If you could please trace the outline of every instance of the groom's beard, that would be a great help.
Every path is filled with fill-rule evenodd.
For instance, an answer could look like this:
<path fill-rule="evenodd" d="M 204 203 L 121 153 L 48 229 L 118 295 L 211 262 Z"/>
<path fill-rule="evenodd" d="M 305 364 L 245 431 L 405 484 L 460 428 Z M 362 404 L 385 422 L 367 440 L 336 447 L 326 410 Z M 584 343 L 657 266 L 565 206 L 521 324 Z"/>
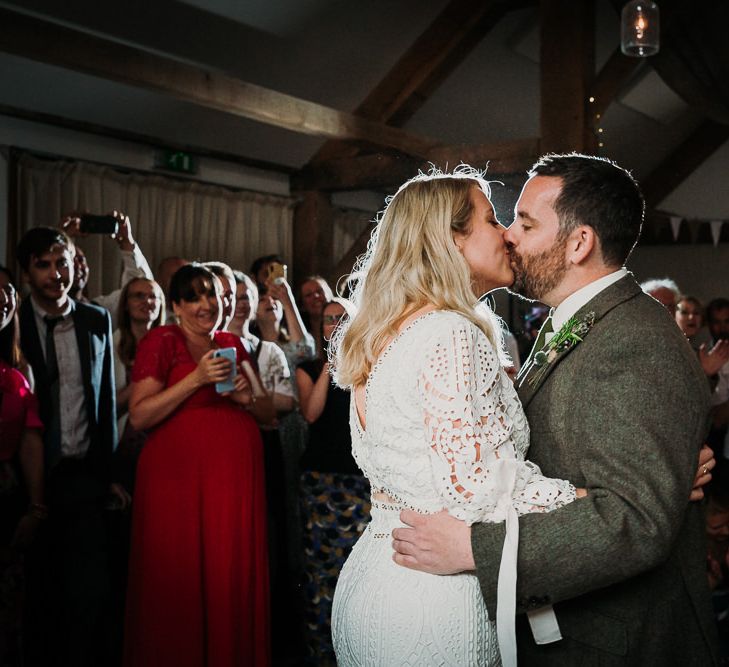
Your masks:
<path fill-rule="evenodd" d="M 521 255 L 512 246 L 509 250 L 515 277 L 514 282 L 509 290 L 526 298 L 532 300 L 540 301 L 561 283 L 568 268 L 565 258 L 565 242 L 558 239 L 552 247 L 538 254 L 526 255 Z"/>

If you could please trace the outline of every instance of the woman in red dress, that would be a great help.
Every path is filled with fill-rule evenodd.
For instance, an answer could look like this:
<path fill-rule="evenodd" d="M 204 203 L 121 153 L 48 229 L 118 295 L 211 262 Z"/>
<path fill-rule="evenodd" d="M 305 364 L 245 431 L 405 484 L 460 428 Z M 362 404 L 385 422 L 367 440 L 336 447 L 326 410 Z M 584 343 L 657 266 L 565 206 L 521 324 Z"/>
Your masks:
<path fill-rule="evenodd" d="M 228 378 L 230 361 L 213 355 L 216 348 L 235 347 L 238 367 L 248 356 L 235 335 L 215 331 L 221 311 L 215 276 L 199 264 L 183 266 L 173 277 L 170 287 L 171 304 L 181 324 L 154 328 L 140 341 L 132 374 L 130 420 L 135 429 L 152 429 L 138 463 L 133 516 L 125 644 L 126 667 L 226 667 L 269 664 L 269 627 L 266 517 L 262 446 L 256 422 L 245 409 L 252 401 L 250 388 L 239 369 L 233 392 L 218 394 L 214 384 Z"/>

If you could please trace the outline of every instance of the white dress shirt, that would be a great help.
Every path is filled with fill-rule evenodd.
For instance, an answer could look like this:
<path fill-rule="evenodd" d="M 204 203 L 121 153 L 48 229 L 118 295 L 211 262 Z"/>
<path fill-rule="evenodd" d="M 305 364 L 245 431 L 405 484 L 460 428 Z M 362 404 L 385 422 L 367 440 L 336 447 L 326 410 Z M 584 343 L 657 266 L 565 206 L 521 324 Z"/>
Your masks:
<path fill-rule="evenodd" d="M 59 399 L 60 405 L 61 452 L 63 458 L 84 458 L 90 443 L 80 356 L 72 314 L 75 304 L 69 298 L 67 309 L 60 315 L 63 319 L 55 327 L 53 332 L 59 373 L 60 391 Z M 47 361 L 46 340 L 47 326 L 44 317 L 56 317 L 48 313 L 35 301 L 31 295 L 30 299 L 44 357 Z"/>
<path fill-rule="evenodd" d="M 552 322 L 553 332 L 546 334 L 545 339 L 547 343 L 575 313 L 601 292 L 614 283 L 628 274 L 628 271 L 624 268 L 621 269 L 602 277 L 592 282 L 576 291 L 563 300 L 552 312 Z"/>

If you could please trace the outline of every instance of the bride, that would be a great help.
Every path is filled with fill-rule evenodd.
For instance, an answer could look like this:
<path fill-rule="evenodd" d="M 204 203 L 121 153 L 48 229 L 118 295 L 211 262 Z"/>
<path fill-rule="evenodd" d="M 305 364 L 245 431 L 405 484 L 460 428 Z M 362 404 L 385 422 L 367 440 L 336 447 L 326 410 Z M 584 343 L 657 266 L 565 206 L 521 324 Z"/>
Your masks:
<path fill-rule="evenodd" d="M 353 454 L 372 487 L 372 520 L 341 571 L 334 598 L 332 624 L 334 645 L 340 667 L 371 665 L 500 665 L 516 664 L 514 623 L 518 514 L 551 511 L 585 494 L 566 481 L 543 477 L 537 467 L 523 459 L 529 444 L 528 424 L 514 389 L 505 372 L 500 329 L 496 316 L 477 300 L 483 293 L 512 284 L 513 275 L 501 227 L 489 200 L 490 188 L 479 172 L 463 166 L 450 175 L 435 171 L 417 176 L 401 187 L 386 207 L 356 276 L 353 297 L 358 314 L 339 329 L 334 342 L 337 384 L 353 390 L 350 412 Z M 399 512 L 405 507 L 425 514 L 445 510 L 467 523 L 506 521 L 507 533 L 500 569 L 498 619 L 489 619 L 475 575 L 438 576 L 400 567 L 392 559 L 391 530 L 400 525 Z"/>

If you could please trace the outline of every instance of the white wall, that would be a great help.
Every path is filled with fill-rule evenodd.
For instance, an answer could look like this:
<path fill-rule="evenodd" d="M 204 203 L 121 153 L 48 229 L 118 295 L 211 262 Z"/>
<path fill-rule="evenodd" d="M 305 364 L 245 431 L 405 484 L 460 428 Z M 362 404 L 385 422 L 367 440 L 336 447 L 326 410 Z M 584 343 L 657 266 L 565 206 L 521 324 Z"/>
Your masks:
<path fill-rule="evenodd" d="M 140 171 L 153 171 L 155 150 L 151 147 L 9 117 L 0 116 L 0 147 L 16 147 L 58 156 L 90 161 Z M 289 195 L 289 179 L 286 174 L 261 170 L 208 158 L 201 158 L 197 160 L 198 172 L 192 179 L 235 188 L 282 195 Z M 7 162 L 4 155 L 0 157 L 0 236 L 0 263 L 7 263 Z M 189 178 L 183 175 L 169 174 L 174 177 Z M 161 170 L 156 173 L 170 174 Z"/>

